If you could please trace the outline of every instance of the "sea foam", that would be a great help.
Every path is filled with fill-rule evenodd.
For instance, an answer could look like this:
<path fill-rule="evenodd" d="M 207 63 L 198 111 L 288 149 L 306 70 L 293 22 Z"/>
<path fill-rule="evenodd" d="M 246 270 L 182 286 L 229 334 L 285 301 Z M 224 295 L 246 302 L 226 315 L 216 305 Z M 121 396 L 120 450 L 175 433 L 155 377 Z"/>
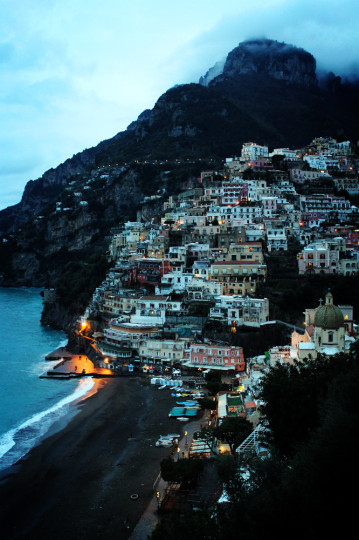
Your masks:
<path fill-rule="evenodd" d="M 91 377 L 82 378 L 74 392 L 59 401 L 54 405 L 48 409 L 35 414 L 16 427 L 3 434 L 0 438 L 0 470 L 8 467 L 15 463 L 22 457 L 43 438 L 56 421 L 68 413 L 70 404 L 77 401 L 88 393 L 93 387 L 95 383 Z"/>

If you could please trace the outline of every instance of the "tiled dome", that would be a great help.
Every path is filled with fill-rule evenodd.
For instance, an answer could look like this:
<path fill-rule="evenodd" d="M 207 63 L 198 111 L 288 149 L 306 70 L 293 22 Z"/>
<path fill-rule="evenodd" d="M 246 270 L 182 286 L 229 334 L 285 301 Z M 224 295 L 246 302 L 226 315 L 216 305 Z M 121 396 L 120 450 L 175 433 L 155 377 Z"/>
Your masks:
<path fill-rule="evenodd" d="M 315 313 L 314 324 L 315 327 L 320 327 L 324 329 L 337 329 L 344 326 L 344 317 L 341 311 L 338 307 L 333 304 L 333 296 L 329 291 L 326 296 L 326 301 L 325 305 L 319 307 Z"/>

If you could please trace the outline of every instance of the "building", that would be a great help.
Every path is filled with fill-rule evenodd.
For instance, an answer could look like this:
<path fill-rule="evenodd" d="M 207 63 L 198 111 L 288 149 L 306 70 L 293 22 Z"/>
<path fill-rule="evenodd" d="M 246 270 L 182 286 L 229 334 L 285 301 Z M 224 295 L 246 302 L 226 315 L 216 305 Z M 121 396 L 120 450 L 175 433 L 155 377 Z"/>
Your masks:
<path fill-rule="evenodd" d="M 131 283 L 136 284 L 140 286 L 146 285 L 150 285 L 154 286 L 160 283 L 162 276 L 166 274 L 171 271 L 171 266 L 170 261 L 165 259 L 149 258 L 143 258 L 135 260 L 130 272 L 130 279 Z"/>
<path fill-rule="evenodd" d="M 124 358 L 128 359 L 133 356 L 134 352 L 138 350 L 141 341 L 145 338 L 158 336 L 160 332 L 159 328 L 150 324 L 137 324 L 129 322 L 123 322 L 120 317 L 119 319 L 112 319 L 104 330 L 104 339 L 100 342 L 97 343 L 97 347 L 103 355 L 110 357 L 111 361 L 118 362 Z"/>
<path fill-rule="evenodd" d="M 269 252 L 276 251 L 287 251 L 288 247 L 288 243 L 286 234 L 284 226 L 282 222 L 270 222 L 266 223 L 266 232 L 267 248 Z"/>
<path fill-rule="evenodd" d="M 300 275 L 308 273 L 321 273 L 332 274 L 339 273 L 340 267 L 340 247 L 346 246 L 343 239 L 339 238 L 337 242 L 335 240 L 320 240 L 305 247 L 303 249 L 297 256 L 298 264 L 298 270 Z"/>
<path fill-rule="evenodd" d="M 350 345 L 355 339 L 349 335 L 348 330 L 351 325 L 350 317 L 352 321 L 352 310 L 351 306 L 342 306 L 342 308 L 334 305 L 332 293 L 330 291 L 326 294 L 324 306 L 320 300 L 320 304 L 317 308 L 306 310 L 305 331 L 303 335 L 293 331 L 291 343 L 291 355 L 295 358 L 299 360 L 310 357 L 315 360 L 318 353 L 330 355 L 349 351 Z"/>
<path fill-rule="evenodd" d="M 185 341 L 174 339 L 146 338 L 140 342 L 138 351 L 141 361 L 149 361 L 155 363 L 168 363 L 172 364 L 175 362 L 183 362 L 185 350 L 188 345 Z"/>
<path fill-rule="evenodd" d="M 150 324 L 154 326 L 163 326 L 165 323 L 167 313 L 176 314 L 180 314 L 182 311 L 182 302 L 178 301 L 172 301 L 168 295 L 149 295 L 147 296 L 142 296 L 138 301 L 135 314 L 131 316 L 131 323 L 140 324 Z"/>
<path fill-rule="evenodd" d="M 222 294 L 241 294 L 244 281 L 250 281 L 254 284 L 252 292 L 254 292 L 256 282 L 262 282 L 266 280 L 267 266 L 257 261 L 245 260 L 238 260 L 234 261 L 218 261 L 211 264 L 211 281 L 222 283 Z"/>
<path fill-rule="evenodd" d="M 268 147 L 266 146 L 262 146 L 252 142 L 248 142 L 250 143 L 244 143 L 242 146 L 241 158 L 246 161 L 252 162 L 250 161 L 254 160 L 257 160 L 264 157 L 268 157 Z"/>
<path fill-rule="evenodd" d="M 186 292 L 187 298 L 190 301 L 200 300 L 205 301 L 212 300 L 218 296 L 222 293 L 222 284 L 201 279 L 195 278 L 190 282 L 186 288 Z"/>
<path fill-rule="evenodd" d="M 225 345 L 201 343 L 191 343 L 188 354 L 188 359 L 184 364 L 190 367 L 195 367 L 205 369 L 217 369 L 225 371 L 227 370 L 244 371 L 245 367 L 245 363 L 243 354 L 243 350 L 241 347 L 237 347 Z"/>
<path fill-rule="evenodd" d="M 231 296 L 221 296 L 217 297 L 215 306 L 210 309 L 209 319 L 224 322 L 235 331 L 237 326 L 245 326 L 258 327 L 269 320 L 269 302 L 267 298 L 262 299 L 235 295 Z"/>

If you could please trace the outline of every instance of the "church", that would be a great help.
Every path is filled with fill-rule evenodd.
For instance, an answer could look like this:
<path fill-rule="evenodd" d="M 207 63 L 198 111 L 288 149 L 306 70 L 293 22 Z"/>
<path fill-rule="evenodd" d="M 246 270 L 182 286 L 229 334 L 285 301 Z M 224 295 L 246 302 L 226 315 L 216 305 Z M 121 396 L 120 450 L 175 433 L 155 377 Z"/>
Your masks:
<path fill-rule="evenodd" d="M 348 353 L 350 346 L 356 339 L 352 336 L 353 328 L 353 307 L 348 305 L 336 306 L 333 302 L 333 295 L 329 290 L 325 297 L 325 304 L 321 299 L 319 307 L 313 309 L 309 308 L 305 310 L 305 330 L 304 334 L 294 331 L 291 340 L 291 356 L 293 359 L 302 360 L 310 357 L 315 360 L 318 353 L 329 355 L 333 355 L 342 352 Z"/>

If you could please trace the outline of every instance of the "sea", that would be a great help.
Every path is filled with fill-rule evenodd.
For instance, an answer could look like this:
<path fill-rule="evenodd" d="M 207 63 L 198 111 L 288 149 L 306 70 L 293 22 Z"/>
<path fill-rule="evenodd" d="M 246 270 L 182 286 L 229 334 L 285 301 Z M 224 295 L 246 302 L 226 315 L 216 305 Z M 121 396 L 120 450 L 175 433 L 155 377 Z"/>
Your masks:
<path fill-rule="evenodd" d="M 95 383 L 91 378 L 61 381 L 50 379 L 43 379 L 39 376 L 57 363 L 45 361 L 45 356 L 50 352 L 67 343 L 66 333 L 40 325 L 42 306 L 41 288 L 0 288 L 0 331 L 1 335 L 0 356 L 0 471 L 13 465 L 44 438 L 62 428 L 69 419 L 77 412 L 73 405 L 89 392 Z"/>

